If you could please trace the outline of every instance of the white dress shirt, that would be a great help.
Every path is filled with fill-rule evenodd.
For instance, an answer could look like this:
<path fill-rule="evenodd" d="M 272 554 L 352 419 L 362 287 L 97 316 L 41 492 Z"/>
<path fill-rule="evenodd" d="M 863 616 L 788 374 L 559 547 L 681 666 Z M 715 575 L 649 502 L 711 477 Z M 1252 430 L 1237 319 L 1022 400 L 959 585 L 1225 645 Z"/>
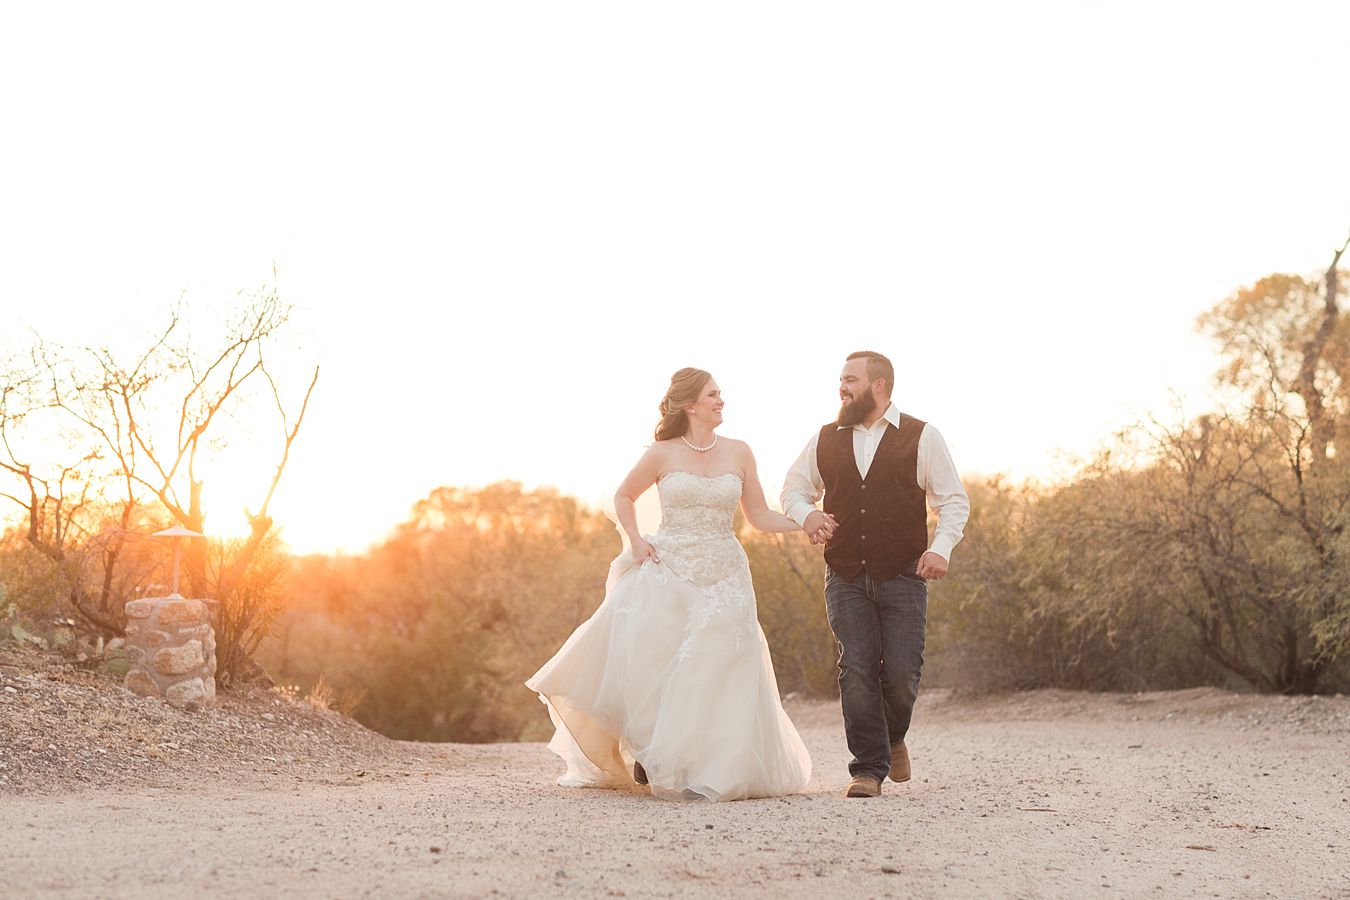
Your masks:
<path fill-rule="evenodd" d="M 961 540 L 970 509 L 969 500 L 944 439 L 931 424 L 925 424 L 920 434 L 917 451 L 917 483 L 926 493 L 928 506 L 938 514 L 937 530 L 929 550 L 949 561 L 951 551 Z M 785 513 L 801 526 L 823 496 L 824 486 L 817 462 L 818 432 L 813 435 L 797 460 L 788 472 L 780 498 Z M 869 428 L 859 424 L 852 427 L 854 457 L 859 472 L 865 479 L 888 423 L 899 427 L 900 411 L 891 403 L 880 418 Z"/>

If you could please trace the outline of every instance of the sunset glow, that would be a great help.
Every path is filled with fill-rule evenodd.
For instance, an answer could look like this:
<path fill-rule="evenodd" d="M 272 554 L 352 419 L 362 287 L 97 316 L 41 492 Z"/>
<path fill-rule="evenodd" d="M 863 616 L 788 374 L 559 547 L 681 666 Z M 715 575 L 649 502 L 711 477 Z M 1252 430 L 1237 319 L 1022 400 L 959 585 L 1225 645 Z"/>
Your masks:
<path fill-rule="evenodd" d="M 812 430 L 834 416 L 838 370 L 848 351 L 875 348 L 896 360 L 899 406 L 939 427 L 963 473 L 1055 479 L 1135 415 L 1204 406 L 1215 349 L 1193 330 L 1196 316 L 1239 287 L 1273 271 L 1318 272 L 1350 229 L 1343 53 L 1350 6 L 1327 2 L 1275 7 L 1226 3 L 865 5 L 834 8 L 699 4 L 664 10 L 624 4 L 393 6 L 375 15 L 246 4 L 222 16 L 176 7 L 86 7 L 79 17 L 35 4 L 6 14 L 0 73 L 16 89 L 0 101 L 11 130 L 0 216 L 7 347 L 24 346 L 30 334 L 76 346 L 132 325 L 148 330 L 174 301 L 214 308 L 272 282 L 297 311 L 284 386 L 296 397 L 314 364 L 324 372 L 271 513 L 296 551 L 359 551 L 388 532 L 433 487 L 510 480 L 555 487 L 600 507 L 648 441 L 668 375 L 685 364 L 711 369 L 726 394 L 725 434 L 751 442 L 770 499 Z M 265 417 L 204 468 L 212 533 L 239 534 L 277 459 L 273 426 Z"/>

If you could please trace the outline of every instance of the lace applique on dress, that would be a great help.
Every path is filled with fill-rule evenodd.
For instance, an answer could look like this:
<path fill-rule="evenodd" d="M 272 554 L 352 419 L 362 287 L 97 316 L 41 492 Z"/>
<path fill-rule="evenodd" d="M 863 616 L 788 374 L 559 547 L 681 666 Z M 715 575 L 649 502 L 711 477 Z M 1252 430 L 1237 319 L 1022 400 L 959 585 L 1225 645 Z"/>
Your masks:
<path fill-rule="evenodd" d="M 734 518 L 744 484 L 735 472 L 709 476 L 674 470 L 662 476 L 658 485 L 662 509 L 662 526 L 650 539 L 664 567 L 699 588 L 704 602 L 691 613 L 688 631 L 678 653 L 686 659 L 699 635 L 710 626 L 724 629 L 732 635 L 738 648 L 746 638 L 748 624 L 756 620 L 755 601 L 747 557 L 733 530 Z"/>

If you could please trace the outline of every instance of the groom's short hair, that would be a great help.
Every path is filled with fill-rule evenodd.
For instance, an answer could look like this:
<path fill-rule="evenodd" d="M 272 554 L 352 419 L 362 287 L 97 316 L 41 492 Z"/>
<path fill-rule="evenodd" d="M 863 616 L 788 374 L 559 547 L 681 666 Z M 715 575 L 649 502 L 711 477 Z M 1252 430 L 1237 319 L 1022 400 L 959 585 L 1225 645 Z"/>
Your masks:
<path fill-rule="evenodd" d="M 881 379 L 884 383 L 884 392 L 888 398 L 892 395 L 895 382 L 894 368 L 890 360 L 884 355 L 871 351 L 859 351 L 849 354 L 846 361 L 851 361 L 857 359 L 865 359 L 867 375 L 869 382 Z"/>

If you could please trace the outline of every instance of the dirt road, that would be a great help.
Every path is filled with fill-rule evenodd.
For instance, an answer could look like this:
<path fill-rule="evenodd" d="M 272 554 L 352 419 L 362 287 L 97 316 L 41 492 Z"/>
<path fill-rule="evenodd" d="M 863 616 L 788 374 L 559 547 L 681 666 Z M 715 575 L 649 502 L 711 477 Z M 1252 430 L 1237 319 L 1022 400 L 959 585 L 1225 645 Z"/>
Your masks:
<path fill-rule="evenodd" d="M 922 700 L 911 740 L 915 777 L 907 786 L 888 783 L 880 800 L 844 799 L 846 753 L 838 714 L 831 704 L 789 705 L 816 763 L 809 792 L 784 799 L 717 804 L 658 801 L 639 789 L 582 791 L 555 787 L 556 762 L 542 745 L 442 745 L 395 743 L 367 768 L 322 777 L 274 772 L 227 780 L 204 776 L 185 789 L 113 787 L 0 797 L 0 895 L 12 897 L 322 896 L 326 897 L 591 896 L 663 897 L 788 896 L 1080 897 L 1091 896 L 1350 897 L 1350 699 L 1242 698 L 1210 690 L 1129 696 L 1040 693 L 971 703 L 931 693 Z"/>

